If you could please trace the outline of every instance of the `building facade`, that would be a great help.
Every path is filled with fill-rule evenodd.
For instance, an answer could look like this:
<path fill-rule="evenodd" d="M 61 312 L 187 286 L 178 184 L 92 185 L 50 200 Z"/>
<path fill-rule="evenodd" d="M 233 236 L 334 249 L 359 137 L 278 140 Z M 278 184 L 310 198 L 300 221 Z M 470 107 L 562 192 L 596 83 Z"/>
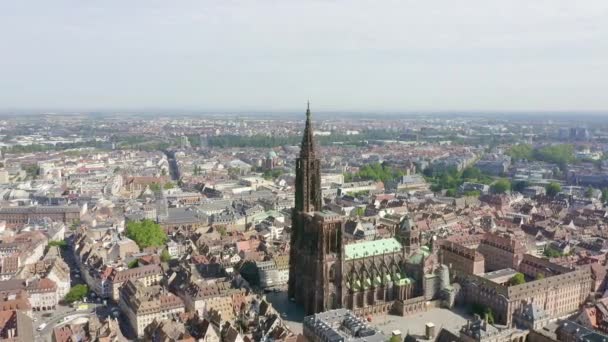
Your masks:
<path fill-rule="evenodd" d="M 76 222 L 80 219 L 81 208 L 77 206 L 25 206 L 23 207 L 8 207 L 0 208 L 0 221 L 6 221 L 7 227 L 17 227 L 25 225 L 32 221 L 41 220 L 45 218 L 49 218 L 54 221 L 57 221 L 69 224 Z"/>
<path fill-rule="evenodd" d="M 395 223 L 391 230 L 394 236 L 389 238 L 345 244 L 345 220 L 337 213 L 323 210 L 320 169 L 320 164 L 314 140 L 310 114 L 310 109 L 307 109 L 304 135 L 299 156 L 296 161 L 295 206 L 293 210 L 290 247 L 288 294 L 289 298 L 303 307 L 306 315 L 342 308 L 350 309 L 357 314 L 370 314 L 392 312 L 403 315 L 424 310 L 426 301 L 436 299 L 440 286 L 433 285 L 425 289 L 425 267 L 431 251 L 421 248 L 420 232 L 413 222 L 407 217 Z"/>
<path fill-rule="evenodd" d="M 145 328 L 154 321 L 159 321 L 172 318 L 186 311 L 183 301 L 178 297 L 164 290 L 161 286 L 157 285 L 148 286 L 144 283 L 140 281 L 129 281 L 122 287 L 119 304 L 129 323 L 138 337 L 143 337 Z"/>

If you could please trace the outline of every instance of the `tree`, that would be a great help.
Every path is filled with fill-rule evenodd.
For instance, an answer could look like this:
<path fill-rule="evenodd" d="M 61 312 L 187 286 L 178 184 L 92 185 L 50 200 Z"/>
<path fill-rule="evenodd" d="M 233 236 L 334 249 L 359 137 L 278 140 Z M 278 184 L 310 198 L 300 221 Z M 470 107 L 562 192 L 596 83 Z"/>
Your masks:
<path fill-rule="evenodd" d="M 25 171 L 27 176 L 33 178 L 31 179 L 36 179 L 39 174 L 40 170 L 40 168 L 39 166 L 34 164 L 35 165 L 29 165 L 25 167 L 24 168 Z"/>
<path fill-rule="evenodd" d="M 525 277 L 523 273 L 519 273 L 519 272 L 516 274 L 511 278 L 510 277 L 509 284 L 512 285 L 518 285 L 523 284 L 527 281 L 525 281 Z"/>
<path fill-rule="evenodd" d="M 482 175 L 480 170 L 478 168 L 472 167 L 468 167 L 464 169 L 462 173 L 462 177 L 465 179 L 477 179 L 481 178 Z"/>
<path fill-rule="evenodd" d="M 535 278 L 536 280 L 540 280 L 545 278 L 545 275 L 542 273 L 537 273 Z"/>
<path fill-rule="evenodd" d="M 486 319 L 489 324 L 493 324 L 494 323 L 494 319 L 493 312 L 490 308 L 483 305 L 482 304 L 474 303 L 471 308 L 473 310 L 471 310 L 474 314 L 478 314 L 481 317 Z"/>
<path fill-rule="evenodd" d="M 357 173 L 345 175 L 345 181 L 362 180 L 370 180 L 386 182 L 389 181 L 393 181 L 402 177 L 405 174 L 400 170 L 395 169 L 385 164 L 377 163 L 370 163 L 372 164 L 367 164 L 361 167 Z"/>
<path fill-rule="evenodd" d="M 267 180 L 273 180 L 281 176 L 284 172 L 283 170 L 279 169 L 274 169 L 270 170 L 265 170 L 262 176 L 262 177 Z"/>
<path fill-rule="evenodd" d="M 162 250 L 160 258 L 162 262 L 167 262 L 171 260 L 172 259 L 170 254 L 169 253 L 167 249 L 163 249 L 163 252 Z"/>
<path fill-rule="evenodd" d="M 226 228 L 222 226 L 218 226 L 217 228 L 216 226 L 216 229 L 221 236 L 224 237 L 227 233 L 227 232 Z"/>
<path fill-rule="evenodd" d="M 559 251 L 555 249 L 548 245 L 544 250 L 543 255 L 549 258 L 557 258 L 563 256 L 563 254 Z"/>
<path fill-rule="evenodd" d="M 238 168 L 234 168 L 230 167 L 232 168 L 228 168 L 227 172 L 229 176 L 233 179 L 234 179 L 238 178 L 241 174 L 241 170 Z"/>
<path fill-rule="evenodd" d="M 149 185 L 149 189 L 153 192 L 158 192 L 162 189 L 161 188 L 160 184 L 156 183 L 150 183 Z"/>
<path fill-rule="evenodd" d="M 531 145 L 527 144 L 519 144 L 512 147 L 511 148 L 507 153 L 510 156 L 515 160 L 520 160 L 524 159 L 529 160 L 533 158 L 533 149 Z"/>
<path fill-rule="evenodd" d="M 356 216 L 360 216 L 358 217 L 364 216 L 365 212 L 365 208 L 361 207 L 357 207 L 355 212 Z"/>
<path fill-rule="evenodd" d="M 62 249 L 65 249 L 67 246 L 67 242 L 64 240 L 51 240 L 50 242 L 49 240 L 48 246 L 56 246 Z"/>
<path fill-rule="evenodd" d="M 133 260 L 127 264 L 128 268 L 132 269 L 133 268 L 137 268 L 139 265 L 139 260 L 137 259 L 135 259 Z"/>
<path fill-rule="evenodd" d="M 390 337 L 389 342 L 401 342 L 401 337 L 396 335 L 394 335 Z"/>
<path fill-rule="evenodd" d="M 170 182 L 166 182 L 168 183 L 165 183 L 163 187 L 165 188 L 163 189 L 170 190 L 168 189 L 172 189 L 176 186 L 172 183 Z"/>
<path fill-rule="evenodd" d="M 511 189 L 511 184 L 508 180 L 504 179 L 501 179 L 492 184 L 491 188 L 492 192 L 499 194 L 501 194 L 505 193 Z"/>
<path fill-rule="evenodd" d="M 561 170 L 564 171 L 567 165 L 575 161 L 574 149 L 574 145 L 564 144 L 556 145 L 543 147 L 534 151 L 533 156 L 534 154 L 535 159 L 542 161 L 558 164 Z"/>
<path fill-rule="evenodd" d="M 512 184 L 512 188 L 513 190 L 521 193 L 523 190 L 529 186 L 529 184 L 527 181 L 523 180 L 521 181 L 517 181 Z"/>
<path fill-rule="evenodd" d="M 487 308 L 485 312 L 485 317 L 488 323 L 490 324 L 494 324 L 495 322 L 495 321 L 492 309 L 491 308 Z"/>
<path fill-rule="evenodd" d="M 545 188 L 547 196 L 551 197 L 555 197 L 562 189 L 560 184 L 555 182 L 550 182 Z"/>
<path fill-rule="evenodd" d="M 467 191 L 462 195 L 469 197 L 477 197 L 481 196 L 481 192 L 476 190 L 471 190 L 473 191 Z"/>
<path fill-rule="evenodd" d="M 77 229 L 78 227 L 79 229 L 80 223 L 81 225 L 80 219 L 76 219 L 75 222 L 74 220 L 70 226 L 70 229 L 73 231 Z"/>
<path fill-rule="evenodd" d="M 84 298 L 88 295 L 89 289 L 87 285 L 79 284 L 74 286 L 70 289 L 70 290 L 66 295 L 64 299 L 66 303 L 71 303 L 82 300 Z"/>
<path fill-rule="evenodd" d="M 447 189 L 445 195 L 448 197 L 455 197 L 456 195 L 456 189 L 454 188 L 449 188 L 451 189 Z"/>
<path fill-rule="evenodd" d="M 601 199 L 604 203 L 608 202 L 608 188 L 603 188 L 602 191 L 602 195 Z"/>
<path fill-rule="evenodd" d="M 585 196 L 586 198 L 590 198 L 593 197 L 594 193 L 594 191 L 592 187 L 587 187 L 585 191 Z"/>
<path fill-rule="evenodd" d="M 153 247 L 159 247 L 165 244 L 167 240 L 167 236 L 161 226 L 149 219 L 137 222 L 133 221 L 127 223 L 126 232 L 126 236 L 136 242 L 140 248 Z"/>

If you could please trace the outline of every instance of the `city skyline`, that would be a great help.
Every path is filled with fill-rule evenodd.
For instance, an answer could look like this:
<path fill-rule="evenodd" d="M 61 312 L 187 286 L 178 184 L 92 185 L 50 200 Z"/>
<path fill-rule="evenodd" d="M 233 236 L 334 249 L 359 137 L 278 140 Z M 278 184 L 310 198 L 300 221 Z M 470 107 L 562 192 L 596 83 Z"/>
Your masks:
<path fill-rule="evenodd" d="M 297 112 L 304 100 L 309 98 L 319 110 L 351 112 L 517 111 L 607 111 L 608 103 L 603 93 L 608 81 L 600 76 L 608 73 L 608 48 L 605 38 L 608 28 L 604 20 L 608 5 L 600 1 L 585 2 L 584 6 L 565 1 L 530 3 L 518 0 L 507 3 L 472 1 L 467 6 L 445 2 L 439 5 L 408 2 L 394 2 L 378 5 L 364 2 L 320 1 L 303 3 L 239 2 L 216 4 L 191 1 L 168 5 L 161 2 L 127 3 L 112 1 L 90 4 L 61 1 L 52 5 L 39 2 L 35 7 L 24 3 L 9 2 L 1 5 L 0 36 L 7 52 L 0 57 L 1 86 L 0 111 L 114 111 Z"/>

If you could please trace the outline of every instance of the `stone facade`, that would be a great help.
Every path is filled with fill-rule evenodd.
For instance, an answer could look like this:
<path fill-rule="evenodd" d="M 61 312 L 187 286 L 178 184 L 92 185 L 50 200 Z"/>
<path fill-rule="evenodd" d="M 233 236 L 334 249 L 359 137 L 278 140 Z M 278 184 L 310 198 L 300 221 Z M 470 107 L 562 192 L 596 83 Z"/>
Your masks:
<path fill-rule="evenodd" d="M 466 302 L 479 304 L 491 309 L 497 323 L 511 325 L 513 321 L 513 316 L 522 310 L 523 306 L 529 303 L 533 303 L 547 314 L 549 318 L 557 318 L 576 312 L 585 301 L 590 293 L 592 282 L 589 266 L 584 266 L 579 269 L 575 269 L 568 272 L 537 280 L 533 280 L 523 284 L 510 286 L 498 284 L 482 276 L 468 275 L 463 285 Z"/>
<path fill-rule="evenodd" d="M 420 232 L 412 220 L 407 218 L 396 222 L 396 226 L 391 228 L 395 237 L 347 244 L 344 237 L 345 223 L 343 217 L 333 212 L 322 210 L 322 195 L 320 185 L 320 161 L 317 157 L 310 118 L 310 110 L 307 110 L 307 119 L 300 154 L 296 162 L 295 207 L 293 212 L 290 251 L 289 285 L 288 292 L 289 298 L 304 308 L 305 314 L 309 315 L 339 308 L 347 308 L 358 314 L 384 313 L 392 311 L 398 314 L 405 314 L 425 310 L 425 293 L 429 294 L 428 299 L 435 299 L 439 292 L 434 289 L 442 288 L 435 283 L 425 292 L 424 271 L 426 261 L 431 253 L 428 249 L 421 249 Z"/>
<path fill-rule="evenodd" d="M 478 251 L 485 257 L 485 268 L 488 272 L 506 268 L 519 269 L 519 265 L 523 258 L 523 256 L 526 252 L 526 248 L 524 244 L 508 233 L 486 233 L 478 247 Z"/>
<path fill-rule="evenodd" d="M 457 243 L 449 241 L 444 241 L 440 247 L 441 263 L 447 265 L 453 273 L 457 275 L 462 274 L 483 274 L 485 270 L 485 259 L 483 255 L 474 249 L 466 247 Z"/>
<path fill-rule="evenodd" d="M 154 285 L 150 286 L 140 281 L 135 281 L 129 280 L 121 289 L 119 305 L 126 317 L 129 324 L 138 337 L 143 337 L 145 327 L 154 321 L 158 321 L 173 318 L 180 314 L 185 312 L 185 307 L 183 301 L 178 297 L 166 291 L 159 285 Z"/>
<path fill-rule="evenodd" d="M 0 208 L 0 221 L 6 221 L 7 227 L 19 227 L 28 224 L 32 221 L 40 220 L 45 218 L 49 218 L 54 221 L 59 221 L 68 224 L 77 222 L 80 218 L 81 209 L 77 206 L 28 206 L 26 207 L 8 207 Z"/>

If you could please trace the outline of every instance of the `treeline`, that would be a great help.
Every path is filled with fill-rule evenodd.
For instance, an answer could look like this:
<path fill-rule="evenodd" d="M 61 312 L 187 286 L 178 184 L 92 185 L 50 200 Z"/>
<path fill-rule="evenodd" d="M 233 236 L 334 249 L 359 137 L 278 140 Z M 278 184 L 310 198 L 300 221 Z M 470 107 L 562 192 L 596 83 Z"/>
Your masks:
<path fill-rule="evenodd" d="M 111 141 L 115 143 L 117 149 L 135 149 L 145 151 L 152 151 L 165 150 L 177 144 L 174 138 L 168 140 L 154 136 L 140 135 L 135 135 L 133 136 L 113 136 Z"/>
<path fill-rule="evenodd" d="M 540 147 L 535 149 L 530 144 L 519 144 L 510 148 L 510 149 L 507 153 L 513 160 L 521 160 L 523 159 L 540 161 L 557 164 L 563 171 L 567 165 L 576 162 L 574 146 L 569 144 L 563 144 Z"/>
<path fill-rule="evenodd" d="M 228 135 L 222 135 L 220 136 L 208 137 L 207 142 L 208 146 L 221 148 L 234 147 L 248 147 L 269 148 L 287 145 L 297 145 L 301 140 L 301 136 L 272 136 L 258 135 L 250 136 Z"/>
<path fill-rule="evenodd" d="M 8 147 L 2 147 L 2 151 L 5 153 L 31 153 L 53 151 L 63 151 L 72 149 L 87 148 L 107 149 L 111 147 L 110 143 L 115 143 L 116 148 L 121 149 L 137 149 L 147 151 L 165 150 L 174 144 L 174 141 L 169 141 L 159 140 L 155 137 L 145 136 L 122 136 L 118 137 L 114 136 L 110 142 L 93 140 L 73 143 L 41 144 L 23 145 L 16 145 Z"/>
<path fill-rule="evenodd" d="M 54 145 L 46 144 L 19 145 L 15 145 L 10 147 L 3 147 L 2 150 L 6 153 L 30 153 L 39 152 L 54 151 L 58 151 L 81 148 L 104 148 L 108 146 L 108 143 L 103 141 L 83 141 L 85 142 L 69 143 L 58 143 Z"/>
<path fill-rule="evenodd" d="M 464 183 L 464 181 L 485 184 L 490 184 L 493 182 L 493 178 L 482 173 L 478 168 L 472 167 L 468 167 L 459 172 L 456 168 L 451 168 L 444 170 L 435 170 L 431 167 L 424 169 L 423 174 L 428 182 L 431 183 L 431 190 L 437 192 L 443 190 L 447 190 L 446 193 L 448 196 L 452 196 L 456 195 L 458 187 Z M 466 195 L 478 195 L 478 191 L 474 193 L 464 194 Z"/>
<path fill-rule="evenodd" d="M 302 140 L 302 135 L 282 136 L 255 135 L 251 136 L 227 135 L 207 137 L 207 142 L 208 146 L 221 148 L 230 147 L 243 147 L 270 148 L 274 147 L 299 145 Z M 322 145 L 327 145 L 335 143 L 353 144 L 356 145 L 360 144 L 364 141 L 371 140 L 393 140 L 398 138 L 398 133 L 384 130 L 369 130 L 356 135 L 334 134 L 327 136 L 315 136 L 316 141 Z M 189 140 L 193 146 L 198 146 L 200 140 L 198 136 L 189 136 Z"/>
<path fill-rule="evenodd" d="M 370 180 L 386 182 L 389 181 L 394 181 L 400 179 L 404 175 L 403 171 L 396 169 L 384 164 L 376 163 L 368 164 L 360 168 L 358 172 L 354 173 L 348 173 L 344 174 L 344 178 L 345 182 L 359 181 Z"/>

